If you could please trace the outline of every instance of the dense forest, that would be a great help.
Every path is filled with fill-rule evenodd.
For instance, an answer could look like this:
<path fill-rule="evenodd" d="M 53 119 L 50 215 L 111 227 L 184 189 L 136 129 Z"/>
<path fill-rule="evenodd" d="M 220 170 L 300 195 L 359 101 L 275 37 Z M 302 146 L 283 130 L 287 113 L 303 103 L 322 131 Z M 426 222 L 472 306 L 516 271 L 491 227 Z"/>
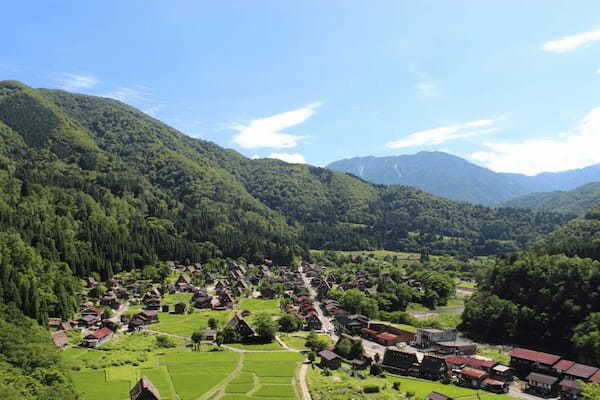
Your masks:
<path fill-rule="evenodd" d="M 523 208 L 541 211 L 548 211 L 561 212 L 567 214 L 583 215 L 596 204 L 600 203 L 600 182 L 590 183 L 569 191 L 546 192 L 534 193 L 524 196 L 515 198 L 503 203 L 503 206 L 515 208 Z"/>
<path fill-rule="evenodd" d="M 268 257 L 279 263 L 289 263 L 295 257 L 306 257 L 309 248 L 353 250 L 383 248 L 465 256 L 503 253 L 524 248 L 571 218 L 564 215 L 503 208 L 493 209 L 454 202 L 409 187 L 372 185 L 353 176 L 306 165 L 293 165 L 275 160 L 252 160 L 203 140 L 192 139 L 133 108 L 114 100 L 51 90 L 33 89 L 15 81 L 0 82 L 0 232 L 1 299 L 14 301 L 27 315 L 41 322 L 48 316 L 67 316 L 74 310 L 73 295 L 78 289 L 78 278 L 97 272 L 103 280 L 117 272 L 147 265 L 159 260 L 203 261 L 216 257 L 245 257 L 250 263 Z"/>
<path fill-rule="evenodd" d="M 479 291 L 466 304 L 461 328 L 474 337 L 498 343 L 511 343 L 531 346 L 561 353 L 566 353 L 583 361 L 600 365 L 600 206 L 588 211 L 585 216 L 572 221 L 547 237 L 543 243 L 530 251 L 500 257 L 496 265 L 487 270 L 479 285 Z"/>
<path fill-rule="evenodd" d="M 0 353 L 2 357 L 0 361 L 0 398 L 4 400 L 75 400 L 79 398 L 73 388 L 68 372 L 63 364 L 59 350 L 54 346 L 46 329 L 38 325 L 36 321 L 26 317 L 13 305 L 8 306 L 0 304 Z"/>

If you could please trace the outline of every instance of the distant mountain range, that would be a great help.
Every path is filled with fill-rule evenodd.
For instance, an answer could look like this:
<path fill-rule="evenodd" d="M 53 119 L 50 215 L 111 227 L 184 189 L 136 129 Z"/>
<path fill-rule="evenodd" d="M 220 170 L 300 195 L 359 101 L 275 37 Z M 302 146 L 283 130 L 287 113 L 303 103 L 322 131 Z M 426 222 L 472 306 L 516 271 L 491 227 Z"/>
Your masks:
<path fill-rule="evenodd" d="M 329 169 L 350 173 L 372 183 L 391 185 L 397 184 L 417 187 L 427 192 L 455 200 L 491 206 L 503 204 L 509 200 L 533 193 L 544 192 L 567 191 L 592 182 L 600 182 L 600 163 L 585 168 L 555 173 L 546 172 L 533 176 L 511 173 L 498 173 L 477 165 L 457 156 L 442 152 L 420 152 L 413 155 L 405 155 L 385 157 L 358 157 L 336 161 L 328 165 Z"/>

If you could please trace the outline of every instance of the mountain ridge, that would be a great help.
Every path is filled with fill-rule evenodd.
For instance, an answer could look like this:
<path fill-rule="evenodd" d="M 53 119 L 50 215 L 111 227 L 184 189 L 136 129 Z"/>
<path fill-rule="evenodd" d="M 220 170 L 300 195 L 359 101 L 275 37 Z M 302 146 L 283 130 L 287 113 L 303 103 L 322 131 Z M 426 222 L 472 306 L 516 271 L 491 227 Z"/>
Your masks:
<path fill-rule="evenodd" d="M 600 181 L 600 164 L 594 165 L 580 169 L 553 173 L 545 172 L 534 176 L 512 173 L 499 173 L 480 166 L 462 158 L 448 153 L 436 151 L 432 152 L 423 151 L 415 154 L 381 157 L 370 156 L 350 158 L 332 162 L 326 168 L 350 173 L 370 182 L 387 185 L 398 184 L 417 187 L 427 192 L 454 200 L 492 206 L 498 205 L 508 200 L 535 192 L 544 192 L 560 190 L 570 190 L 587 183 Z"/>

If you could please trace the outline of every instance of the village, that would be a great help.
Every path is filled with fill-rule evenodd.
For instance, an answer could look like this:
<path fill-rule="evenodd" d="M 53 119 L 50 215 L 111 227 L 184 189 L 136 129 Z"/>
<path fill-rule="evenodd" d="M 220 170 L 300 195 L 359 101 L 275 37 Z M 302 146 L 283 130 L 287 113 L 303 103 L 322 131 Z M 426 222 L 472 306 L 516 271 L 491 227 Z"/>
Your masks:
<path fill-rule="evenodd" d="M 370 290 L 366 271 L 351 282 L 336 283 L 328 274 L 325 266 L 303 262 L 294 267 L 274 265 L 269 259 L 261 265 L 247 265 L 233 261 L 217 273 L 208 270 L 198 263 L 185 265 L 170 261 L 166 263 L 169 278 L 159 283 L 129 275 L 116 276 L 102 283 L 91 277 L 86 279 L 79 313 L 76 319 L 67 322 L 54 318 L 48 321 L 56 347 L 66 348 L 72 345 L 89 349 L 101 349 L 117 336 L 143 334 L 166 335 L 189 341 L 181 327 L 171 333 L 158 328 L 163 320 L 170 319 L 181 325 L 185 316 L 195 317 L 197 312 L 210 312 L 212 316 L 204 328 L 196 332 L 192 339 L 233 351 L 299 351 L 307 361 L 326 375 L 338 370 L 347 370 L 359 377 L 364 375 L 408 377 L 529 400 L 544 398 L 577 399 L 581 389 L 581 382 L 600 382 L 600 369 L 570 361 L 560 356 L 523 348 L 512 348 L 509 363 L 504 363 L 477 354 L 477 343 L 461 337 L 457 329 L 438 329 L 430 327 L 399 327 L 395 324 L 371 320 L 364 315 L 348 313 L 335 299 L 327 297 L 333 288 Z M 270 339 L 258 332 L 255 318 L 260 311 L 242 307 L 250 301 L 269 301 L 280 309 L 268 316 L 275 323 L 285 315 L 292 316 L 299 322 L 298 331 L 313 332 L 326 340 L 299 350 L 291 349 L 284 340 L 288 337 L 280 332 Z M 130 391 L 131 400 L 165 400 L 148 377 L 142 375 Z M 305 382 L 305 369 L 295 393 L 304 399 L 311 399 L 310 383 Z M 449 400 L 456 398 L 442 390 L 431 391 L 427 397 L 432 400 Z M 419 286 L 420 282 L 412 280 L 411 284 Z"/>

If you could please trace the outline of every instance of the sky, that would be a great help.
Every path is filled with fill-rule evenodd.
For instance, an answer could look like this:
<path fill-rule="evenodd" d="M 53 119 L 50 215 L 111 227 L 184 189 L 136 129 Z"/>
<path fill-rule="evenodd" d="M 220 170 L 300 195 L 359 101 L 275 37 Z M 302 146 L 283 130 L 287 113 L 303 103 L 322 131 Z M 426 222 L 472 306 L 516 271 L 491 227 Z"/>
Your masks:
<path fill-rule="evenodd" d="M 270 157 L 322 166 L 339 159 L 366 155 L 385 156 L 444 150 L 496 171 L 529 174 L 579 168 L 600 162 L 600 1 L 544 0 L 463 1 L 417 0 L 272 0 L 166 1 L 136 0 L 71 1 L 65 0 L 33 1 L 23 0 L 3 3 L 3 21 L 0 25 L 0 80 L 15 79 L 34 87 L 52 88 L 114 98 L 134 106 L 190 136 L 211 141 L 251 157 Z"/>

